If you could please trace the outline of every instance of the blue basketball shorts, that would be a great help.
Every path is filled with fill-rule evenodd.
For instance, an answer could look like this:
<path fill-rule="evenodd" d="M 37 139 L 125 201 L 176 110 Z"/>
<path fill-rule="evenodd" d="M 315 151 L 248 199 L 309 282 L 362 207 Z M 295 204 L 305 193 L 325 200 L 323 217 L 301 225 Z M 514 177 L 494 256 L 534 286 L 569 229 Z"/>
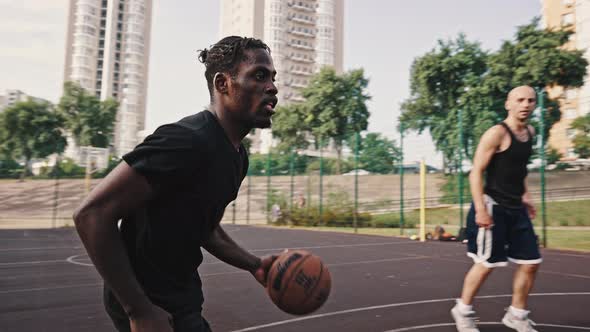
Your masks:
<path fill-rule="evenodd" d="M 530 219 L 526 207 L 515 209 L 507 208 L 499 205 L 490 197 L 486 195 L 485 198 L 486 207 L 493 220 L 494 224 L 491 228 L 487 229 L 478 226 L 475 221 L 475 209 L 473 203 L 467 216 L 467 222 L 466 235 L 468 242 L 468 251 L 467 255 L 473 259 L 475 263 L 480 263 L 489 268 L 508 265 L 508 261 L 519 264 L 538 264 L 542 262 L 536 236 Z"/>

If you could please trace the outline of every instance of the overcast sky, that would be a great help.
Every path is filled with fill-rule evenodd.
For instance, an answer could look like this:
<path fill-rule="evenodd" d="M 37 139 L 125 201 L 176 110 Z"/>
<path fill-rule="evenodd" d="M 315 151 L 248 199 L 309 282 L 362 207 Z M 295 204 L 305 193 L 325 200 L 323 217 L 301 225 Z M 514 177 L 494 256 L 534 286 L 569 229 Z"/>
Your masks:
<path fill-rule="evenodd" d="M 512 39 L 517 26 L 530 22 L 533 17 L 541 14 L 541 0 L 345 0 L 344 69 L 363 68 L 370 81 L 368 91 L 372 98 L 369 104 L 371 114 L 369 130 L 382 133 L 397 140 L 400 136 L 395 130 L 401 102 L 409 96 L 409 70 L 413 59 L 435 47 L 437 39 L 455 38 L 460 31 L 466 33 L 468 40 L 479 40 L 485 50 L 496 50 L 504 39 Z M 215 0 L 154 0 L 150 70 L 148 87 L 147 130 L 152 131 L 158 126 L 199 111 L 208 103 L 208 94 L 203 74 L 204 68 L 196 59 L 196 50 L 208 46 L 219 39 L 219 3 Z M 0 95 L 7 89 L 19 89 L 31 95 L 57 102 L 61 92 L 63 73 L 68 0 L 0 0 Z M 412 135 L 405 140 L 406 161 L 411 162 L 424 157 L 429 164 L 441 166 L 440 156 L 436 154 L 429 135 Z"/>

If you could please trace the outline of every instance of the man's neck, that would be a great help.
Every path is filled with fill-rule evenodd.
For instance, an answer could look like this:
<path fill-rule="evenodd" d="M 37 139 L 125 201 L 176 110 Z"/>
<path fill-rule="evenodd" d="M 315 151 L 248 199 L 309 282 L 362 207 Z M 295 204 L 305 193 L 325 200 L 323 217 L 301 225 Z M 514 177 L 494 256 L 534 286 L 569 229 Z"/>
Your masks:
<path fill-rule="evenodd" d="M 215 104 L 210 104 L 208 111 L 212 113 L 216 118 L 223 129 L 226 135 L 233 146 L 238 149 L 243 139 L 248 133 L 249 131 L 244 128 L 237 122 L 232 119 L 228 112 L 224 110 L 219 106 Z"/>
<path fill-rule="evenodd" d="M 527 128 L 528 123 L 526 120 L 524 121 L 519 120 L 509 116 L 504 121 L 508 126 L 517 130 L 523 130 Z"/>

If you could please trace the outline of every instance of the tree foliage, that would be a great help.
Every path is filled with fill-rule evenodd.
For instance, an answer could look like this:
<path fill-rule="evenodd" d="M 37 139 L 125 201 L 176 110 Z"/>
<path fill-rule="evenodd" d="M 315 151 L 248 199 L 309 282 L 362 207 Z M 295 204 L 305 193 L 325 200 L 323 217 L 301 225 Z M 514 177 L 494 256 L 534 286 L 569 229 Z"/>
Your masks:
<path fill-rule="evenodd" d="M 19 102 L 0 113 L 0 143 L 5 154 L 16 159 L 24 159 L 25 169 L 21 176 L 22 179 L 27 173 L 31 158 L 44 158 L 54 153 L 60 153 L 64 151 L 66 145 L 66 141 L 62 133 L 63 119 L 53 111 L 53 106 L 47 102 L 42 102 L 31 100 Z"/>
<path fill-rule="evenodd" d="M 359 168 L 366 170 L 372 173 L 385 174 L 390 174 L 395 172 L 394 163 L 400 161 L 400 151 L 394 140 L 390 140 L 378 133 L 368 133 L 364 138 L 360 139 L 359 146 Z M 349 144 L 354 149 L 355 139 L 354 136 L 350 139 Z M 354 156 L 351 156 L 349 161 L 352 165 L 354 161 Z"/>
<path fill-rule="evenodd" d="M 342 149 L 346 141 L 353 133 L 366 130 L 368 123 L 369 114 L 366 104 L 370 97 L 366 92 L 368 81 L 362 69 L 353 70 L 339 76 L 331 67 L 324 67 L 319 73 L 312 77 L 309 85 L 301 90 L 301 94 L 305 98 L 305 102 L 290 104 L 279 108 L 273 124 L 273 134 L 282 141 L 280 147 L 283 150 L 291 148 L 300 149 L 307 147 L 309 138 L 313 137 L 317 148 L 321 142 L 325 145 L 329 139 L 333 143 L 338 155 L 338 161 L 341 161 Z"/>
<path fill-rule="evenodd" d="M 590 113 L 585 116 L 577 118 L 572 124 L 570 128 L 576 129 L 576 134 L 573 140 L 574 148 L 574 152 L 581 158 L 590 158 Z"/>
<path fill-rule="evenodd" d="M 400 118 L 406 128 L 419 131 L 429 130 L 437 149 L 442 152 L 446 160 L 456 160 L 459 143 L 459 128 L 458 113 L 461 108 L 462 115 L 464 156 L 471 157 L 482 133 L 507 115 L 504 106 L 507 93 L 516 86 L 529 85 L 538 89 L 543 89 L 548 86 L 559 85 L 566 87 L 578 87 L 582 85 L 588 63 L 584 58 L 582 51 L 561 48 L 568 40 L 571 32 L 542 30 L 538 26 L 539 21 L 536 17 L 531 23 L 518 28 L 514 40 L 504 42 L 498 51 L 494 52 L 483 51 L 478 43 L 468 41 L 464 35 L 459 35 L 455 41 L 438 41 L 438 47 L 415 60 L 412 66 L 410 83 L 411 95 L 402 105 L 402 114 Z M 559 120 L 560 113 L 557 101 L 546 99 L 544 104 L 547 109 L 545 121 L 547 138 L 552 124 Z M 537 121 L 532 121 L 533 125 L 537 126 Z"/>
<path fill-rule="evenodd" d="M 100 101 L 97 97 L 89 93 L 76 83 L 72 82 L 66 82 L 64 86 L 64 93 L 58 105 L 58 112 L 66 119 L 65 126 L 72 135 L 75 141 L 78 146 L 89 146 L 107 148 L 112 140 L 117 110 L 119 105 L 117 101 L 109 98 L 104 101 Z"/>

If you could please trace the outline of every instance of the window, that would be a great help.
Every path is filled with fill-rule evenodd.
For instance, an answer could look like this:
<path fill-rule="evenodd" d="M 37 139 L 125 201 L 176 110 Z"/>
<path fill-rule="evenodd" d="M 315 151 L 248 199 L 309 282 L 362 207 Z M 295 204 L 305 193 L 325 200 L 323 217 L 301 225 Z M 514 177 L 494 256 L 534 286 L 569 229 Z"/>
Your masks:
<path fill-rule="evenodd" d="M 574 15 L 573 13 L 570 13 L 562 15 L 561 24 L 562 26 L 566 26 L 571 25 L 574 23 Z"/>
<path fill-rule="evenodd" d="M 569 108 L 564 111 L 564 118 L 567 119 L 575 119 L 577 116 L 577 110 L 574 108 Z"/>

